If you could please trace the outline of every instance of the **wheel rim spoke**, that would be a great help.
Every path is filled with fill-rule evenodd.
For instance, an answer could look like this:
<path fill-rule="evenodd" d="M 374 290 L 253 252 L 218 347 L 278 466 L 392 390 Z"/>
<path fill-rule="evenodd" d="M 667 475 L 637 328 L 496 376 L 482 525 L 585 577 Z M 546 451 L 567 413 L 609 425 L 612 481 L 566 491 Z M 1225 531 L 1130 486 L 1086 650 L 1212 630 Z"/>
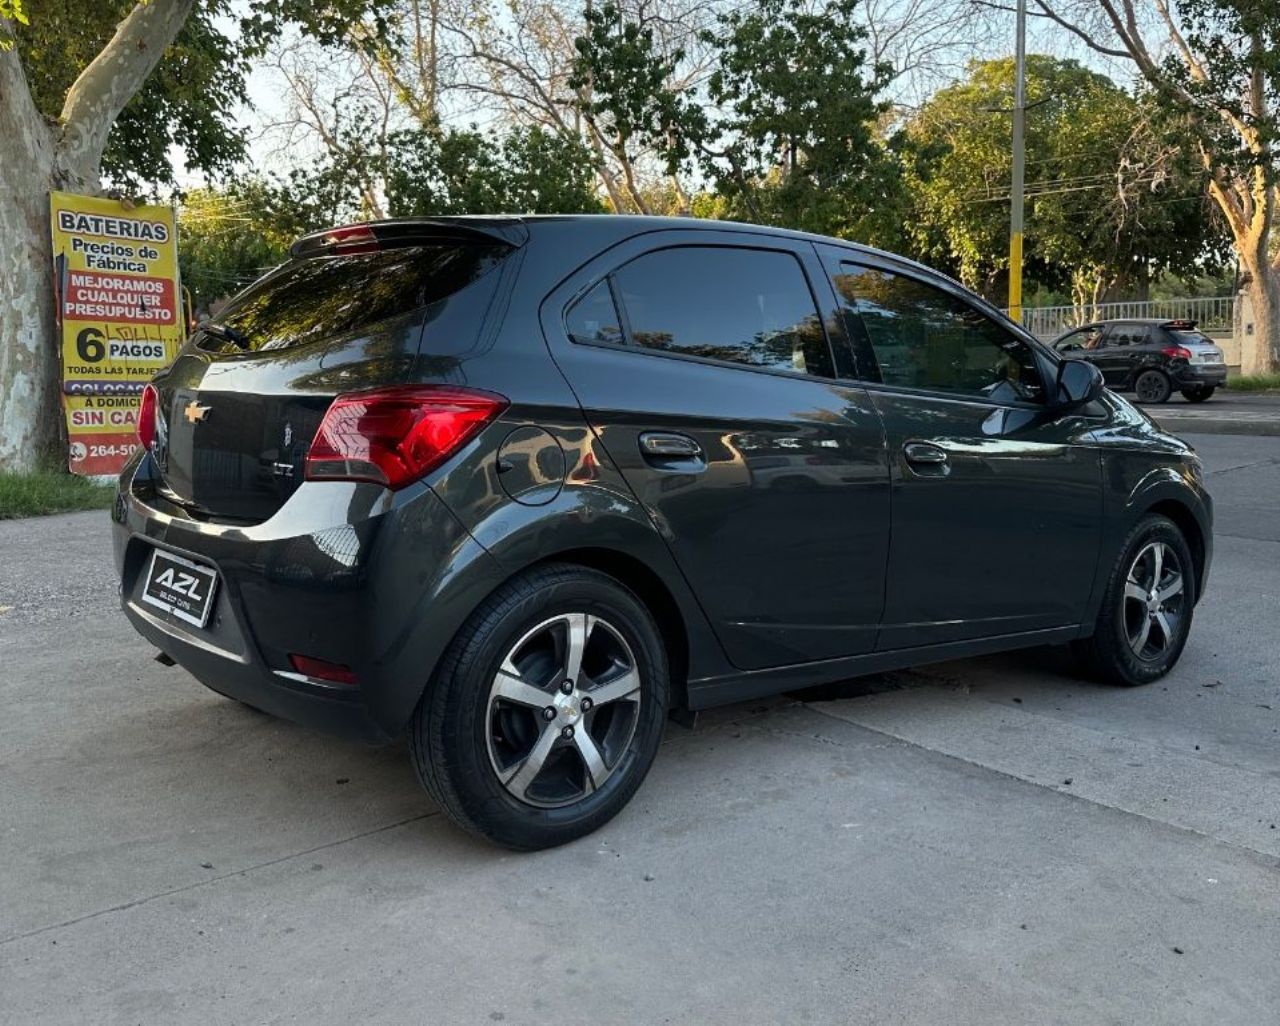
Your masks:
<path fill-rule="evenodd" d="M 608 681 L 591 688 L 587 693 L 596 707 L 634 695 L 640 689 L 640 679 L 638 674 L 635 670 L 631 669 Z"/>
<path fill-rule="evenodd" d="M 529 683 L 504 668 L 496 676 L 492 693 L 493 697 L 533 708 L 545 708 L 552 698 L 547 692 Z"/>
<path fill-rule="evenodd" d="M 1130 635 L 1130 643 L 1135 653 L 1141 655 L 1147 644 L 1151 627 L 1151 619 L 1147 616 L 1143 616 L 1137 637 Z"/>
<path fill-rule="evenodd" d="M 563 665 L 565 679 L 577 686 L 579 681 L 583 656 L 595 622 L 594 618 L 584 613 L 576 613 L 565 616 L 564 667 Z"/>
<path fill-rule="evenodd" d="M 1162 636 L 1161 649 L 1165 648 L 1172 643 L 1174 632 L 1168 615 L 1163 611 L 1158 611 L 1154 617 L 1154 622 L 1158 627 Z"/>
<path fill-rule="evenodd" d="M 1163 572 L 1164 546 L 1163 543 L 1156 543 L 1152 548 L 1153 571 L 1152 576 L 1152 586 L 1154 590 L 1159 585 Z"/>
<path fill-rule="evenodd" d="M 1163 586 L 1158 589 L 1157 596 L 1158 601 L 1162 604 L 1183 591 L 1183 578 L 1181 574 L 1174 572 Z"/>
<path fill-rule="evenodd" d="M 555 727 L 546 726 L 527 756 L 510 771 L 510 775 L 504 781 L 505 786 L 518 796 L 523 797 L 542 769 L 558 737 Z"/>
<path fill-rule="evenodd" d="M 1124 594 L 1126 598 L 1141 602 L 1145 604 L 1148 596 L 1146 590 L 1131 577 L 1126 581 Z"/>
<path fill-rule="evenodd" d="M 603 783 L 609 772 L 606 766 L 601 752 L 588 730 L 584 728 L 576 731 L 573 738 L 575 746 L 583 761 L 586 771 L 586 777 L 585 786 L 588 793 L 594 792 Z"/>

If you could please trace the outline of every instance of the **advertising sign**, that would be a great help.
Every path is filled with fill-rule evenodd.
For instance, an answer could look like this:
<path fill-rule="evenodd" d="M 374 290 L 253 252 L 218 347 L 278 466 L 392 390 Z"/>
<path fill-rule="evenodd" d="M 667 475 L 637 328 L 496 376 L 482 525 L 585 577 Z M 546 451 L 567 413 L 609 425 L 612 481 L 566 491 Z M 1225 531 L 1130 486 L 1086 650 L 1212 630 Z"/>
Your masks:
<path fill-rule="evenodd" d="M 185 336 L 179 290 L 176 235 L 173 210 L 162 206 L 127 206 L 117 200 L 51 192 L 52 233 L 61 351 L 63 404 L 67 421 L 70 471 L 86 475 L 117 474 L 137 446 L 135 427 L 141 391 L 153 375 L 173 361 Z"/>

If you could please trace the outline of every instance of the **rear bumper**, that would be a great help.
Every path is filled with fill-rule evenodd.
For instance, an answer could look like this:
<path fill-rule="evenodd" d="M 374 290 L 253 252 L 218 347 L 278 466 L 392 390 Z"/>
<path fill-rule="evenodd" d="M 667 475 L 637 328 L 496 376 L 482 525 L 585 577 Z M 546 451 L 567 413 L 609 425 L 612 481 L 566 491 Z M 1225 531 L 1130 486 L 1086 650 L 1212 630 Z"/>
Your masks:
<path fill-rule="evenodd" d="M 496 564 L 426 485 L 393 494 L 371 484 L 331 482 L 303 485 L 272 519 L 251 527 L 200 522 L 154 493 L 149 455 L 132 460 L 122 475 L 113 514 L 113 543 L 124 612 L 137 632 L 207 686 L 276 716 L 344 736 L 378 744 L 401 732 L 431 677 L 435 664 L 467 615 L 501 580 Z M 140 600 L 153 548 L 163 548 L 217 569 L 219 581 L 207 627 L 197 628 Z M 335 684 L 295 673 L 289 659 L 292 652 L 351 667 L 356 684 Z"/>
<path fill-rule="evenodd" d="M 1227 379 L 1226 365 L 1207 365 L 1189 364 L 1170 375 L 1177 387 L 1192 387 L 1199 386 L 1216 387 L 1224 385 Z"/>

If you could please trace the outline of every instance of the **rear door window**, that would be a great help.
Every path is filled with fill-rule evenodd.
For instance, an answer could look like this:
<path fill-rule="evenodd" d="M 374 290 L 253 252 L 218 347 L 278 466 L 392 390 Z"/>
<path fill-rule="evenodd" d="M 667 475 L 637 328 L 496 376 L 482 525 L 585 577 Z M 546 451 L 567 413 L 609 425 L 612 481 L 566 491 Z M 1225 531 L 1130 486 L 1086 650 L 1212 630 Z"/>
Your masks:
<path fill-rule="evenodd" d="M 717 246 L 689 246 L 654 251 L 637 258 L 613 273 L 614 291 L 625 314 L 627 343 L 648 349 L 754 367 L 834 377 L 832 361 L 823 325 L 801 264 L 793 254 L 784 251 Z"/>
<path fill-rule="evenodd" d="M 228 353 L 282 350 L 351 333 L 439 301 L 466 287 L 499 263 L 511 249 L 501 246 L 447 244 L 416 246 L 311 258 L 288 262 L 237 296 L 212 322 L 215 330 L 199 337 L 199 348 Z M 225 334 L 214 334 L 220 326 Z"/>

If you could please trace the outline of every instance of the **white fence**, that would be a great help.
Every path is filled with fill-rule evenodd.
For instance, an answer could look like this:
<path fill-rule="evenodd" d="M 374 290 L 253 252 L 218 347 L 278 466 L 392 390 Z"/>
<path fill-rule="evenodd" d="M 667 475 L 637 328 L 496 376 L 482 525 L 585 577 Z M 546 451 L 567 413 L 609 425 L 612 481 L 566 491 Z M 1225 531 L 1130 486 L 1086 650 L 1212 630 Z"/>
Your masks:
<path fill-rule="evenodd" d="M 1210 334 L 1231 334 L 1236 296 L 1188 298 L 1142 301 L 1110 302 L 1087 306 L 1023 307 L 1023 325 L 1033 334 L 1041 338 L 1051 338 L 1072 327 L 1100 320 L 1138 318 L 1187 319 L 1196 321 L 1200 330 Z"/>

